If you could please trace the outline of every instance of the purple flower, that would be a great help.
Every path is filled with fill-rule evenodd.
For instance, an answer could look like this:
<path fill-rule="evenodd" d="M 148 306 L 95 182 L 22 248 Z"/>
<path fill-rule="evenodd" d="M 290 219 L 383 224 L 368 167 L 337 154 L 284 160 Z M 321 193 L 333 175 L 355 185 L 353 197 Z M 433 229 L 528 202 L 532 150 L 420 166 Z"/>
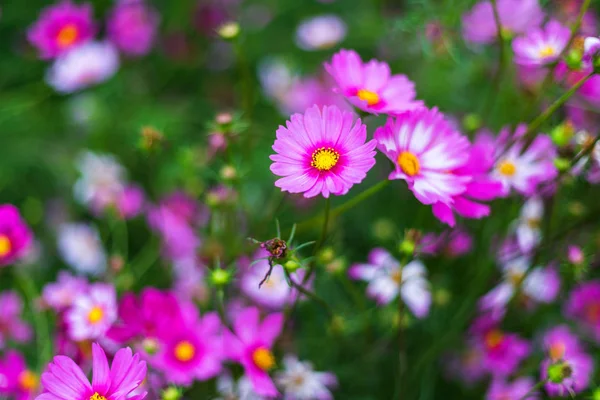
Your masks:
<path fill-rule="evenodd" d="M 18 209 L 14 206 L 10 204 L 0 205 L 0 268 L 13 263 L 26 255 L 32 241 L 33 235 L 29 228 L 21 216 Z"/>
<path fill-rule="evenodd" d="M 21 300 L 17 293 L 12 291 L 7 291 L 0 293 L 0 310 L 3 310 L 0 314 L 0 349 L 4 348 L 7 341 L 10 340 L 23 343 L 28 341 L 31 337 L 31 329 L 25 322 L 21 320 L 21 316 L 23 305 Z"/>
<path fill-rule="evenodd" d="M 133 355 L 130 348 L 119 349 L 116 354 L 110 367 L 105 353 L 98 343 L 92 343 L 93 365 L 93 376 L 91 384 L 79 366 L 71 359 L 65 356 L 55 356 L 53 361 L 48 366 L 41 379 L 45 392 L 37 397 L 36 400 L 93 400 L 116 399 L 140 400 L 146 397 L 145 392 L 135 395 L 131 395 L 142 383 L 146 376 L 147 369 L 145 361 L 139 361 L 139 354 Z"/>
<path fill-rule="evenodd" d="M 156 34 L 159 22 L 159 15 L 153 8 L 147 5 L 141 0 L 135 0 L 117 4 L 110 15 L 107 28 L 109 39 L 125 54 L 132 56 L 142 56 L 146 54 L 151 50 Z"/>
<path fill-rule="evenodd" d="M 41 58 L 46 59 L 54 58 L 65 53 L 69 50 L 92 39 L 94 37 L 96 29 L 93 22 L 93 11 L 90 4 L 77 5 L 68 0 L 65 0 L 51 6 L 47 7 L 42 10 L 38 19 L 29 29 L 27 33 L 29 42 L 38 49 Z"/>
<path fill-rule="evenodd" d="M 573 289 L 565 306 L 565 314 L 569 317 L 577 321 L 587 330 L 593 335 L 596 340 L 600 342 L 600 281 L 591 281 L 579 285 Z"/>
<path fill-rule="evenodd" d="M 88 288 L 88 283 L 86 279 L 81 277 L 76 277 L 65 271 L 60 271 L 56 282 L 46 284 L 42 292 L 42 298 L 45 304 L 58 313 L 64 311 L 72 305 L 75 299 L 86 292 Z"/>
<path fill-rule="evenodd" d="M 78 341 L 89 339 L 98 339 L 104 336 L 117 317 L 117 309 L 115 288 L 108 284 L 97 283 L 90 286 L 89 290 L 84 294 L 76 298 L 72 306 L 68 311 L 65 317 L 69 328 L 68 332 L 71 339 Z"/>
<path fill-rule="evenodd" d="M 25 358 L 18 352 L 14 350 L 9 350 L 5 355 L 3 359 L 0 359 L 0 396 L 8 395 L 8 398 L 16 400 L 30 400 L 39 389 L 39 376 L 31 370 L 27 368 Z"/>
<path fill-rule="evenodd" d="M 557 21 L 549 21 L 544 28 L 536 28 L 529 30 L 525 36 L 516 38 L 512 44 L 515 55 L 515 63 L 526 66 L 535 66 L 546 65 L 557 60 L 567 45 L 570 37 L 570 29 L 564 26 Z"/>
<path fill-rule="evenodd" d="M 542 10 L 537 0 L 497 0 L 497 8 L 502 30 L 504 34 L 516 34 L 523 33 L 530 29 L 539 27 L 543 21 L 544 15 Z M 497 27 L 495 21 L 492 5 L 490 1 L 484 1 L 476 4 L 471 11 L 465 14 L 462 19 L 463 25 L 463 35 L 466 40 L 473 43 L 480 43 L 484 44 L 493 42 L 497 37 Z"/>
<path fill-rule="evenodd" d="M 531 399 L 534 400 L 539 398 L 537 394 L 528 394 L 535 384 L 534 380 L 529 377 L 516 378 L 513 382 L 508 382 L 501 378 L 494 378 L 491 384 L 486 395 L 486 400 L 518 400 L 524 398 L 527 394 L 527 399 Z"/>
<path fill-rule="evenodd" d="M 250 380 L 256 393 L 262 396 L 273 397 L 277 396 L 278 392 L 267 372 L 275 366 L 275 359 L 271 350 L 282 329 L 284 318 L 282 313 L 269 314 L 261 323 L 259 319 L 259 312 L 257 308 L 251 307 L 243 310 L 238 313 L 234 321 L 233 326 L 235 333 L 224 331 L 225 349 L 229 357 L 243 366 L 246 375 Z"/>
<path fill-rule="evenodd" d="M 555 383 L 550 381 L 546 382 L 544 387 L 547 393 L 551 396 L 558 396 L 562 397 L 581 392 L 589 387 L 593 372 L 594 364 L 592 357 L 581 351 L 576 353 L 566 354 L 560 363 L 569 371 L 561 383 Z M 545 359 L 541 365 L 541 380 L 546 380 L 548 377 L 548 368 L 554 363 L 549 359 Z"/>
<path fill-rule="evenodd" d="M 570 329 L 565 325 L 560 325 L 555 327 L 554 327 L 544 333 L 542 341 L 545 352 L 553 362 L 559 361 L 573 354 L 578 354 L 582 351 L 582 347 L 578 337 L 572 333 Z"/>
<path fill-rule="evenodd" d="M 145 199 L 143 190 L 139 186 L 131 185 L 124 188 L 120 194 L 116 202 L 116 206 L 119 214 L 123 219 L 129 219 L 139 215 L 143 211 Z"/>

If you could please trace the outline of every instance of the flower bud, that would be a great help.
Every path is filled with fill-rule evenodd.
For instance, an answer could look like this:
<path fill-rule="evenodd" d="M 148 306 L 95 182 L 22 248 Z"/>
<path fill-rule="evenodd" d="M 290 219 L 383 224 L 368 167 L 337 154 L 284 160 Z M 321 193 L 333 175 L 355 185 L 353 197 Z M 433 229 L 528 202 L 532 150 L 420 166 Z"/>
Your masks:
<path fill-rule="evenodd" d="M 552 140 L 557 146 L 562 147 L 568 145 L 570 141 L 573 137 L 575 133 L 575 128 L 569 121 L 558 126 L 552 130 L 551 135 Z"/>
<path fill-rule="evenodd" d="M 228 181 L 233 180 L 237 177 L 237 171 L 234 166 L 228 165 L 226 165 L 221 169 L 220 174 L 221 178 Z"/>
<path fill-rule="evenodd" d="M 334 250 L 330 247 L 326 247 L 320 251 L 319 252 L 317 256 L 318 261 L 323 264 L 326 264 L 334 260 L 335 256 L 335 254 Z"/>
<path fill-rule="evenodd" d="M 554 160 L 554 164 L 557 169 L 562 172 L 567 171 L 570 167 L 571 165 L 569 160 L 564 158 L 559 157 L 555 159 Z"/>
<path fill-rule="evenodd" d="M 565 61 L 568 67 L 573 70 L 580 70 L 582 66 L 582 54 L 580 50 L 575 49 L 570 51 L 569 51 L 566 57 L 565 56 Z"/>
<path fill-rule="evenodd" d="M 550 382 L 558 384 L 562 383 L 566 379 L 572 376 L 573 371 L 571 366 L 567 363 L 563 361 L 556 363 L 549 366 L 547 371 L 548 373 L 548 378 Z"/>
<path fill-rule="evenodd" d="M 162 145 L 164 141 L 164 135 L 160 131 L 155 128 L 151 126 L 142 127 L 140 141 L 139 145 L 141 149 L 149 152 L 158 150 Z"/>
<path fill-rule="evenodd" d="M 176 387 L 170 386 L 169 385 L 162 393 L 162 400 L 179 400 L 182 396 L 180 391 Z"/>
<path fill-rule="evenodd" d="M 218 268 L 212 270 L 210 275 L 210 279 L 211 283 L 215 286 L 224 286 L 230 283 L 232 277 L 230 272 L 226 270 Z"/>
<path fill-rule="evenodd" d="M 289 260 L 284 263 L 284 265 L 285 269 L 290 272 L 294 272 L 300 268 L 301 268 L 301 264 L 298 262 L 294 260 Z"/>
<path fill-rule="evenodd" d="M 567 257 L 570 263 L 571 263 L 575 265 L 580 265 L 584 263 L 585 259 L 583 252 L 579 246 L 571 245 L 569 245 L 568 248 L 567 253 Z"/>
<path fill-rule="evenodd" d="M 476 114 L 472 113 L 465 115 L 462 121 L 464 127 L 466 131 L 472 132 L 477 130 L 482 126 L 482 122 L 480 116 Z"/>
<path fill-rule="evenodd" d="M 393 238 L 395 234 L 395 226 L 392 221 L 387 219 L 383 218 L 378 220 L 373 224 L 372 228 L 373 236 L 380 240 L 388 240 Z"/>
<path fill-rule="evenodd" d="M 415 242 L 409 239 L 405 239 L 400 243 L 399 248 L 399 252 L 405 255 L 407 255 L 411 256 L 414 254 L 415 248 L 416 247 Z"/>
<path fill-rule="evenodd" d="M 331 274 L 341 274 L 346 270 L 347 264 L 346 260 L 342 257 L 338 257 L 333 260 L 330 263 L 326 264 L 326 270 Z"/>
<path fill-rule="evenodd" d="M 158 350 L 159 346 L 157 340 L 152 338 L 147 338 L 142 341 L 142 346 L 145 352 L 150 355 L 155 355 Z"/>
<path fill-rule="evenodd" d="M 228 125 L 232 123 L 233 119 L 233 115 L 230 113 L 226 112 L 222 112 L 222 113 L 217 114 L 215 118 L 216 123 L 220 125 Z"/>
<path fill-rule="evenodd" d="M 236 38 L 239 34 L 240 32 L 240 27 L 238 23 L 233 21 L 231 22 L 227 22 L 221 25 L 217 30 L 217 32 L 222 39 L 228 40 L 232 40 Z"/>

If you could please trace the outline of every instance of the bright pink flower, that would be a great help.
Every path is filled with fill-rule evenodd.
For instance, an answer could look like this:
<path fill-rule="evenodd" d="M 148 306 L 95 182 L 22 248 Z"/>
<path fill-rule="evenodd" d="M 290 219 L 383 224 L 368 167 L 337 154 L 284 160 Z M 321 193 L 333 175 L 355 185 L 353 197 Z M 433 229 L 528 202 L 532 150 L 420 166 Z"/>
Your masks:
<path fill-rule="evenodd" d="M 291 193 L 304 193 L 304 197 L 313 197 L 321 194 L 327 198 L 330 194 L 345 195 L 353 185 L 361 182 L 375 163 L 375 153 L 376 140 L 366 142 L 366 126 L 358 119 L 355 123 L 351 113 L 341 111 L 335 106 L 323 107 L 322 111 L 315 105 L 302 114 L 294 114 L 286 124 L 287 127 L 280 126 L 277 132 L 277 138 L 272 148 L 278 154 L 270 155 L 272 162 L 270 169 L 273 173 L 283 177 L 275 182 L 276 186 Z"/>
<path fill-rule="evenodd" d="M 545 332 L 542 340 L 544 349 L 545 352 L 550 359 L 555 362 L 560 360 L 567 356 L 580 353 L 582 351 L 582 347 L 578 337 L 572 333 L 570 329 L 565 325 L 559 325 Z"/>
<path fill-rule="evenodd" d="M 125 219 L 129 219 L 139 215 L 143 211 L 145 199 L 143 190 L 139 186 L 133 185 L 129 185 L 123 189 L 116 202 L 117 209 L 120 216 Z"/>
<path fill-rule="evenodd" d="M 5 355 L 4 359 L 0 359 L 0 396 L 8 395 L 8 398 L 16 400 L 30 400 L 38 390 L 39 386 L 39 378 L 32 370 L 28 369 L 24 357 L 18 352 L 14 350 L 9 350 Z"/>
<path fill-rule="evenodd" d="M 45 304 L 57 312 L 62 312 L 71 306 L 76 298 L 85 293 L 88 288 L 88 283 L 86 279 L 81 277 L 76 277 L 65 271 L 60 271 L 56 282 L 46 284 L 42 292 L 42 298 Z"/>
<path fill-rule="evenodd" d="M 86 42 L 92 39 L 95 34 L 96 29 L 93 22 L 93 13 L 92 6 L 88 4 L 77 5 L 68 0 L 64 0 L 56 4 L 47 7 L 42 10 L 38 19 L 29 29 L 27 33 L 29 42 L 39 50 L 41 59 L 50 59 L 62 54 L 78 45 Z"/>
<path fill-rule="evenodd" d="M 125 54 L 133 56 L 142 56 L 148 53 L 151 49 L 156 35 L 159 22 L 159 15 L 153 8 L 149 6 L 142 0 L 135 0 L 117 4 L 110 15 L 107 29 L 110 40 Z"/>
<path fill-rule="evenodd" d="M 389 118 L 385 126 L 377 128 L 373 136 L 378 142 L 378 149 L 390 159 L 395 164 L 395 171 L 389 174 L 389 179 L 402 179 L 407 181 L 409 188 L 422 204 L 433 204 L 438 202 L 453 204 L 453 197 L 463 194 L 467 188 L 467 184 L 471 181 L 471 177 L 447 173 L 465 165 L 469 159 L 469 143 L 468 139 L 453 129 L 441 113 L 434 109 L 422 109 L 414 111 L 407 112 L 395 118 Z"/>
<path fill-rule="evenodd" d="M 21 216 L 18 209 L 14 206 L 9 204 L 4 204 L 0 206 L 0 267 L 13 263 L 25 255 L 32 241 L 33 235 L 29 228 Z"/>
<path fill-rule="evenodd" d="M 5 291 L 0 294 L 0 350 L 4 347 L 7 341 L 10 340 L 23 343 L 28 341 L 30 338 L 32 333 L 30 327 L 23 321 L 21 319 L 23 305 L 21 299 L 15 291 Z"/>
<path fill-rule="evenodd" d="M 231 359 L 239 363 L 244 367 L 245 373 L 252 383 L 255 392 L 261 396 L 274 397 L 279 393 L 267 372 L 275 366 L 275 359 L 271 350 L 283 327 L 284 318 L 282 313 L 269 314 L 261 323 L 259 319 L 259 312 L 257 308 L 251 307 L 243 310 L 238 313 L 234 321 L 233 326 L 235 333 L 224 331 L 225 349 Z"/>
<path fill-rule="evenodd" d="M 515 55 L 514 63 L 527 66 L 533 66 L 546 65 L 557 60 L 569 42 L 570 34 L 570 29 L 564 26 L 557 21 L 549 21 L 544 28 L 534 28 L 528 31 L 525 36 L 516 38 L 512 44 Z"/>
<path fill-rule="evenodd" d="M 375 60 L 364 63 L 358 54 L 352 50 L 341 50 L 333 56 L 331 63 L 324 63 L 325 70 L 333 77 L 338 85 L 334 90 L 346 97 L 354 106 L 364 111 L 377 114 L 381 113 L 394 115 L 402 112 L 419 108 L 423 106 L 423 102 L 415 100 L 414 84 L 405 75 L 391 75 L 389 64 Z"/>
<path fill-rule="evenodd" d="M 539 27 L 542 23 L 544 18 L 544 14 L 537 0 L 497 0 L 497 9 L 502 29 L 504 33 L 515 34 L 523 33 L 530 29 Z M 463 35 L 466 40 L 473 43 L 490 43 L 495 41 L 497 37 L 497 27 L 495 21 L 492 5 L 490 1 L 484 1 L 476 4 L 471 11 L 465 14 L 462 19 L 463 25 Z"/>
<path fill-rule="evenodd" d="M 508 382 L 501 378 L 495 378 L 491 384 L 486 395 L 486 400 L 517 400 L 525 397 L 528 399 L 535 400 L 539 398 L 537 393 L 528 394 L 535 384 L 534 380 L 529 377 L 517 378 L 512 382 Z"/>
<path fill-rule="evenodd" d="M 69 328 L 69 335 L 72 340 L 79 341 L 87 339 L 99 339 L 106 333 L 117 317 L 117 313 L 116 294 L 114 286 L 107 284 L 97 283 L 90 286 L 89 291 L 76 298 L 72 306 L 68 311 L 65 317 Z"/>
<path fill-rule="evenodd" d="M 593 335 L 596 341 L 600 342 L 600 281 L 591 281 L 579 285 L 573 289 L 565 306 L 565 314 L 569 317 L 581 323 L 582 326 Z"/>
<path fill-rule="evenodd" d="M 45 392 L 37 397 L 36 400 L 92 400 L 115 399 L 140 400 L 146 397 L 146 392 L 138 394 L 132 394 L 142 383 L 146 376 L 147 369 L 145 361 L 139 361 L 139 354 L 133 355 L 132 350 L 128 348 L 120 349 L 116 354 L 110 367 L 105 352 L 97 343 L 92 343 L 93 363 L 93 376 L 91 384 L 79 366 L 71 359 L 65 356 L 55 356 L 53 361 L 48 366 L 41 379 Z"/>
<path fill-rule="evenodd" d="M 191 385 L 194 380 L 207 380 L 218 375 L 222 371 L 223 351 L 222 326 L 217 313 L 209 313 L 200 318 L 194 304 L 184 306 L 182 317 L 169 327 L 163 327 L 159 333 L 159 341 L 158 352 L 152 361 L 153 366 L 162 371 L 168 381 L 177 384 L 187 386 Z"/>
<path fill-rule="evenodd" d="M 553 397 L 558 396 L 562 397 L 582 392 L 590 386 L 594 368 L 594 359 L 584 352 L 579 352 L 565 355 L 562 361 L 570 367 L 571 372 L 571 376 L 566 378 L 560 383 L 555 383 L 547 381 L 544 386 L 546 392 Z M 552 360 L 546 358 L 541 365 L 541 369 L 540 380 L 547 380 L 548 376 L 548 367 L 552 364 Z"/>

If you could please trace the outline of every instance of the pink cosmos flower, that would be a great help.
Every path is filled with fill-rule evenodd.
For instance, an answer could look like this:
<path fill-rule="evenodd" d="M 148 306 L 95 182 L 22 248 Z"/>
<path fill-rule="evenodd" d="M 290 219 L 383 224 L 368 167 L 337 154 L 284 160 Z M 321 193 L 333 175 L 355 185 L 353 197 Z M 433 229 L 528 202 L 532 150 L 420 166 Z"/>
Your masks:
<path fill-rule="evenodd" d="M 368 296 L 375 299 L 380 304 L 388 304 L 400 295 L 402 299 L 417 318 L 423 318 L 428 315 L 431 302 L 431 295 L 426 277 L 426 268 L 420 261 L 414 260 L 403 266 L 389 252 L 381 248 L 375 248 L 369 254 L 368 264 L 355 264 L 348 271 L 350 278 L 368 282 L 367 291 Z"/>
<path fill-rule="evenodd" d="M 135 0 L 117 4 L 110 14 L 107 29 L 110 40 L 125 54 L 132 56 L 142 56 L 148 53 L 151 49 L 156 35 L 159 22 L 159 15 L 152 7 L 148 5 L 142 0 Z"/>
<path fill-rule="evenodd" d="M 138 215 L 143 211 L 145 199 L 144 192 L 139 186 L 133 185 L 129 185 L 123 189 L 116 202 L 116 207 L 119 214 L 123 219 L 130 219 Z"/>
<path fill-rule="evenodd" d="M 564 26 L 559 21 L 549 21 L 544 28 L 536 28 L 529 30 L 525 36 L 516 38 L 512 44 L 513 50 L 515 54 L 515 63 L 526 66 L 533 66 L 546 65 L 556 61 L 567 45 L 570 37 L 570 29 Z"/>
<path fill-rule="evenodd" d="M 600 342 L 600 281 L 589 281 L 578 286 L 573 289 L 565 306 L 565 314 L 569 317 L 579 322 L 586 330 L 592 334 L 596 341 Z"/>
<path fill-rule="evenodd" d="M 207 380 L 216 376 L 221 372 L 224 355 L 223 350 L 222 328 L 220 320 L 216 313 L 209 313 L 200 318 L 195 305 L 190 303 L 182 307 L 182 317 L 170 326 L 163 326 L 158 333 L 159 337 L 158 353 L 152 360 L 153 365 L 164 373 L 168 381 L 177 384 L 187 386 L 191 385 L 194 380 Z"/>
<path fill-rule="evenodd" d="M 490 314 L 484 314 L 476 319 L 473 323 L 470 329 L 470 333 L 476 344 L 483 353 L 482 367 L 486 371 L 494 376 L 500 376 L 505 377 L 510 375 L 518 368 L 520 363 L 530 354 L 530 344 L 516 334 L 505 332 L 500 328 L 498 318 Z"/>
<path fill-rule="evenodd" d="M 21 299 L 15 291 L 6 291 L 1 293 L 0 294 L 0 316 L 0 349 L 4 348 L 8 340 L 10 340 L 23 343 L 28 341 L 31 337 L 31 328 L 23 321 L 21 319 L 23 305 Z"/>
<path fill-rule="evenodd" d="M 375 60 L 364 63 L 358 54 L 352 50 L 341 50 L 333 56 L 331 63 L 324 63 L 325 70 L 333 77 L 338 86 L 333 90 L 346 97 L 352 105 L 366 112 L 377 114 L 381 113 L 394 115 L 402 112 L 419 108 L 423 106 L 423 102 L 415 100 L 414 84 L 405 75 L 391 75 L 389 64 Z"/>
<path fill-rule="evenodd" d="M 534 380 L 529 377 L 516 378 L 513 382 L 508 382 L 501 378 L 495 378 L 491 384 L 486 395 L 486 400 L 515 400 L 520 399 L 526 396 L 527 399 L 535 400 L 540 397 L 536 393 L 528 394 L 535 384 Z"/>
<path fill-rule="evenodd" d="M 60 271 L 56 282 L 46 284 L 42 292 L 42 299 L 45 304 L 57 312 L 61 312 L 69 308 L 78 297 L 86 292 L 88 288 L 88 283 L 86 279 L 81 277 L 76 277 L 65 271 Z"/>
<path fill-rule="evenodd" d="M 566 378 L 560 383 L 554 383 L 548 380 L 543 387 L 549 395 L 553 397 L 558 396 L 562 397 L 582 392 L 590 386 L 591 381 L 594 368 L 594 359 L 582 351 L 566 355 L 561 359 L 565 364 L 569 366 L 571 371 L 571 376 Z M 548 377 L 548 368 L 553 362 L 549 359 L 545 359 L 541 365 L 541 370 L 540 379 L 545 381 Z"/>
<path fill-rule="evenodd" d="M 294 114 L 286 123 L 286 127 L 280 126 L 277 132 L 277 139 L 272 147 L 276 154 L 270 156 L 272 163 L 270 169 L 276 175 L 284 177 L 275 182 L 276 186 L 291 193 L 304 193 L 304 197 L 313 197 L 320 194 L 327 198 L 330 194 L 345 195 L 353 185 L 361 182 L 375 163 L 375 140 L 366 142 L 366 126 L 358 119 L 355 123 L 351 113 L 341 111 L 335 106 L 324 106 L 321 111 L 316 105 L 302 114 Z"/>
<path fill-rule="evenodd" d="M 378 143 L 378 149 L 390 159 L 395 164 L 395 170 L 389 175 L 389 179 L 402 179 L 407 181 L 409 188 L 422 204 L 433 204 L 439 202 L 447 204 L 453 204 L 453 197 L 463 194 L 471 180 L 471 176 L 464 176 L 448 173 L 465 165 L 469 158 L 469 142 L 467 138 L 456 132 L 437 109 L 421 109 L 415 111 L 407 112 L 395 118 L 389 118 L 385 126 L 377 128 L 374 134 L 374 138 Z"/>
<path fill-rule="evenodd" d="M 77 341 L 101 338 L 108 330 L 117 317 L 117 309 L 115 287 L 108 284 L 97 283 L 90 286 L 88 292 L 76 298 L 72 306 L 67 312 L 65 317 L 68 324 L 70 339 Z"/>
<path fill-rule="evenodd" d="M 0 206 L 0 267 L 11 264 L 25 256 L 32 242 L 33 235 L 29 228 L 21 216 L 18 209 L 14 206 L 10 204 L 4 204 Z"/>
<path fill-rule="evenodd" d="M 163 250 L 165 256 L 172 260 L 194 258 L 197 250 L 201 243 L 193 226 L 182 216 L 181 212 L 174 211 L 169 205 L 162 204 L 151 209 L 147 214 L 148 222 L 151 228 L 159 233 L 161 237 Z"/>
<path fill-rule="evenodd" d="M 502 31 L 508 34 L 516 34 L 523 33 L 530 29 L 539 27 L 542 23 L 544 18 L 544 14 L 537 0 L 497 0 L 497 8 Z M 471 11 L 465 14 L 462 19 L 463 27 L 463 37 L 469 42 L 482 44 L 491 43 L 495 41 L 497 37 L 497 27 L 495 21 L 492 5 L 490 1 L 484 1 L 476 4 Z"/>
<path fill-rule="evenodd" d="M 234 333 L 226 330 L 224 335 L 225 345 L 225 350 L 230 358 L 243 366 L 246 375 L 252 383 L 254 390 L 258 395 L 270 397 L 278 396 L 278 392 L 267 372 L 275 366 L 275 359 L 271 350 L 276 339 L 282 331 L 284 318 L 282 313 L 269 314 L 261 323 L 259 319 L 259 309 L 252 307 L 243 310 L 238 313 L 233 323 Z"/>
<path fill-rule="evenodd" d="M 36 400 L 96 400 L 113 399 L 142 400 L 147 396 L 145 392 L 133 395 L 134 391 L 141 385 L 146 376 L 147 369 L 145 361 L 139 361 L 139 354 L 133 355 L 132 350 L 128 348 L 119 349 L 116 354 L 110 367 L 105 352 L 97 343 L 92 343 L 93 365 L 93 376 L 91 384 L 79 366 L 71 359 L 65 356 L 55 356 L 53 361 L 48 366 L 41 379 L 45 392 L 37 397 Z"/>
<path fill-rule="evenodd" d="M 62 0 L 61 2 L 45 8 L 42 10 L 38 19 L 29 29 L 27 33 L 29 42 L 38 49 L 41 58 L 48 59 L 56 57 L 79 45 L 91 40 L 95 34 L 96 29 L 93 22 L 93 10 L 91 4 L 87 4 L 78 5 L 68 0 Z"/>
<path fill-rule="evenodd" d="M 302 112 L 314 105 L 321 107 L 326 106 L 336 106 L 345 111 L 352 111 L 351 107 L 337 95 L 331 91 L 329 85 L 316 77 L 307 77 L 293 80 L 288 89 L 276 98 L 276 102 L 280 108 L 282 113 L 286 115 Z"/>
<path fill-rule="evenodd" d="M 561 360 L 567 356 L 580 353 L 582 351 L 582 347 L 578 337 L 572 333 L 570 329 L 565 325 L 559 325 L 545 332 L 542 341 L 545 352 L 552 361 L 556 362 Z"/>
<path fill-rule="evenodd" d="M 7 396 L 12 399 L 17 400 L 30 400 L 38 390 L 39 386 L 39 376 L 31 370 L 27 368 L 26 362 L 23 356 L 18 352 L 10 349 L 0 361 L 0 396 Z"/>

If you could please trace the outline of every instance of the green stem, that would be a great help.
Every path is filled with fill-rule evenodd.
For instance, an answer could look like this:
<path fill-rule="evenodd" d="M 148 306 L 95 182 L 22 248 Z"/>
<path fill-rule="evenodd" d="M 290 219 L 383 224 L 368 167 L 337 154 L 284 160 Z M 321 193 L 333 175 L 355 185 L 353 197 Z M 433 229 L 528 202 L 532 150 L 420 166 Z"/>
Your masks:
<path fill-rule="evenodd" d="M 224 301 L 224 291 L 222 288 L 218 288 L 216 292 L 216 306 L 219 317 L 223 325 L 228 328 L 231 332 L 235 332 L 234 331 L 227 317 L 225 312 Z"/>
<path fill-rule="evenodd" d="M 535 394 L 535 392 L 543 387 L 548 381 L 548 379 L 547 379 L 540 381 L 533 386 L 526 394 L 519 399 L 520 400 L 524 400 L 531 396 L 531 395 Z"/>
<path fill-rule="evenodd" d="M 305 284 L 299 284 L 295 282 L 288 271 L 284 268 L 285 273 L 287 278 L 291 284 L 293 288 L 294 288 L 299 292 L 319 303 L 327 313 L 329 318 L 333 318 L 333 313 L 330 307 L 327 302 L 315 293 L 307 289 L 303 285 Z"/>
<path fill-rule="evenodd" d="M 506 51 L 505 46 L 501 23 L 497 7 L 497 0 L 491 0 L 494 18 L 497 29 L 497 34 L 500 50 L 498 61 L 498 67 L 494 76 L 492 88 L 492 93 L 488 95 L 483 107 L 482 115 L 486 118 L 493 108 L 494 102 L 498 96 L 498 93 L 503 74 L 504 74 L 505 66 Z"/>
<path fill-rule="evenodd" d="M 325 203 L 324 212 L 324 219 L 322 227 L 321 235 L 319 240 L 315 246 L 314 251 L 315 255 L 325 242 L 327 235 L 329 221 L 330 215 L 330 198 L 327 198 Z"/>

